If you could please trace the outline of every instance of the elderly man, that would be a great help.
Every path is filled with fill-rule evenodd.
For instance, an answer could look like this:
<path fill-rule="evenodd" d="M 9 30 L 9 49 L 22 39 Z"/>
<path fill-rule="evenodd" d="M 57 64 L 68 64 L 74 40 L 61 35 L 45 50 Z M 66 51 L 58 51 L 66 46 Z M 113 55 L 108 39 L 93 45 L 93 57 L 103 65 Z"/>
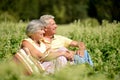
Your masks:
<path fill-rule="evenodd" d="M 93 65 L 93 63 L 90 56 L 85 48 L 85 46 L 83 42 L 81 42 L 75 41 L 63 36 L 59 35 L 55 35 L 56 33 L 57 24 L 55 23 L 54 16 L 50 15 L 44 15 L 40 17 L 40 20 L 45 26 L 44 32 L 45 31 L 44 35 L 44 39 L 43 41 L 46 45 L 51 46 L 52 49 L 57 49 L 61 50 L 68 51 L 71 53 L 72 52 L 67 49 L 70 45 L 71 46 L 78 47 L 79 49 L 78 51 L 74 52 L 73 53 L 73 59 L 70 57 L 71 58 L 69 59 L 74 61 L 75 64 L 87 63 L 91 65 L 92 67 Z"/>

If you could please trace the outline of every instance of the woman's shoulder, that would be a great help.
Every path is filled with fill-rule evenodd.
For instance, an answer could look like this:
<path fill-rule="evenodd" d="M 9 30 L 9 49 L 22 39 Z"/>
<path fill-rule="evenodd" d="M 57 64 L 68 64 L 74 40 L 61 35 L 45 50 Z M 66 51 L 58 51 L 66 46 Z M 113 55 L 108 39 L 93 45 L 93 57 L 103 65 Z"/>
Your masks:
<path fill-rule="evenodd" d="M 30 38 L 26 38 L 22 40 L 25 41 L 27 41 L 33 43 L 35 42 Z"/>

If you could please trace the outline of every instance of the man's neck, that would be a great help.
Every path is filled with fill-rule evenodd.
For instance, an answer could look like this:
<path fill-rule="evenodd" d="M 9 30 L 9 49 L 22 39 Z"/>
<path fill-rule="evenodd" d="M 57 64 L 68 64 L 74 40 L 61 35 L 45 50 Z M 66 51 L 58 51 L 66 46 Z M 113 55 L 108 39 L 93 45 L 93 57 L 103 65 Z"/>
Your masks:
<path fill-rule="evenodd" d="M 52 36 L 44 36 L 44 38 L 52 39 L 53 38 L 53 34 Z"/>
<path fill-rule="evenodd" d="M 49 34 L 44 34 L 44 38 L 47 38 L 52 39 L 54 36 L 55 35 Z"/>
<path fill-rule="evenodd" d="M 54 35 L 49 36 L 51 35 L 45 35 L 44 38 L 46 40 L 49 42 L 51 42 L 54 36 Z"/>

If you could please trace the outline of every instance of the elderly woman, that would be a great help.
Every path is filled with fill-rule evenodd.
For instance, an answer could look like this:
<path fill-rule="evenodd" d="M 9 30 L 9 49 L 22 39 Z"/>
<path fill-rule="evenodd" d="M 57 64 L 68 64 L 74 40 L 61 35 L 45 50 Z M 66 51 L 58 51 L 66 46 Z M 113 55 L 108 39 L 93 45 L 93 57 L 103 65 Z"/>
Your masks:
<path fill-rule="evenodd" d="M 29 37 L 23 40 L 22 39 L 21 48 L 15 55 L 15 61 L 18 61 L 23 64 L 27 73 L 27 74 L 31 74 L 36 72 L 38 73 L 44 71 L 46 71 L 50 73 L 50 72 L 54 72 L 54 65 L 56 64 L 52 63 L 55 61 L 53 61 L 54 59 L 59 57 L 61 56 L 65 56 L 67 59 L 69 54 L 70 57 L 70 54 L 66 52 L 60 51 L 55 51 L 51 50 L 49 46 L 47 46 L 43 43 L 40 41 L 43 39 L 44 29 L 44 25 L 38 20 L 32 20 L 28 25 L 26 29 L 26 35 Z"/>

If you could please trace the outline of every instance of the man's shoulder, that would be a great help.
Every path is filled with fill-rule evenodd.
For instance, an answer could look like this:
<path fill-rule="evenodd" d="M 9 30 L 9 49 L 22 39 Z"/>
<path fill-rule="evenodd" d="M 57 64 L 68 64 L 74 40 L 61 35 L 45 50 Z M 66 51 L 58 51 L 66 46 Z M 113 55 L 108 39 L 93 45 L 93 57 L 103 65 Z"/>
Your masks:
<path fill-rule="evenodd" d="M 64 36 L 60 35 L 54 35 L 54 39 L 57 40 L 66 40 L 64 41 L 68 40 L 66 41 L 70 40 L 72 40 Z"/>
<path fill-rule="evenodd" d="M 62 38 L 66 36 L 58 35 L 54 35 L 54 38 Z"/>

